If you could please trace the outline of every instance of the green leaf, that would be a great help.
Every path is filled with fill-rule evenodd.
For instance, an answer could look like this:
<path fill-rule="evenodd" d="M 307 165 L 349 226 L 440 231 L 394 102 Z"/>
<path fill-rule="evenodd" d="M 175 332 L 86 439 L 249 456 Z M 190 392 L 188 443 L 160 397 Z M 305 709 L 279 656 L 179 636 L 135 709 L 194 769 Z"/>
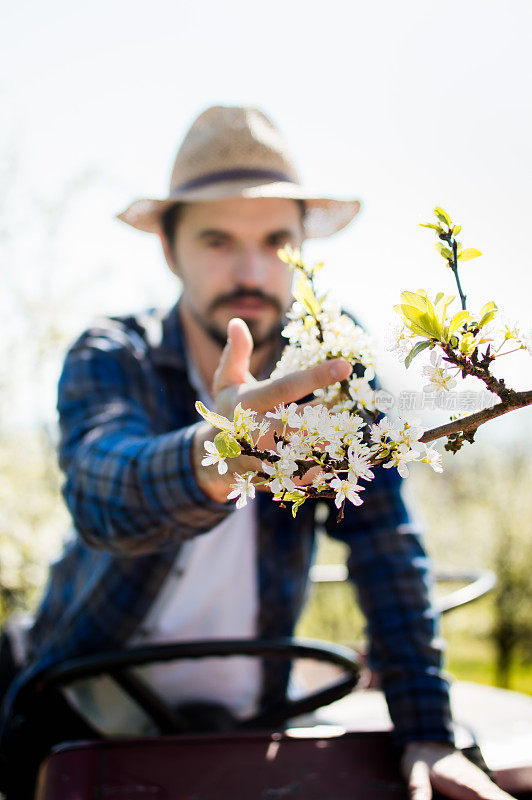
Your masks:
<path fill-rule="evenodd" d="M 196 401 L 195 407 L 199 414 L 207 421 L 215 427 L 225 430 L 230 430 L 232 426 L 231 422 L 226 418 L 213 412 L 208 410 L 201 401 Z"/>
<path fill-rule="evenodd" d="M 294 500 L 293 503 L 291 511 L 292 511 L 292 516 L 295 518 L 299 509 L 307 499 L 306 493 L 302 498 L 298 500 Z"/>
<path fill-rule="evenodd" d="M 308 498 L 307 494 L 300 490 L 296 489 L 292 491 L 281 491 L 274 495 L 274 499 L 278 501 L 282 501 L 283 503 L 292 502 L 292 514 L 295 519 L 298 510 L 301 506 Z"/>
<path fill-rule="evenodd" d="M 321 311 L 321 306 L 314 294 L 311 282 L 309 280 L 305 275 L 300 275 L 294 292 L 293 292 L 295 299 L 305 306 L 306 309 L 315 317 L 317 317 Z"/>
<path fill-rule="evenodd" d="M 220 455 L 224 458 L 233 458 L 237 456 L 241 453 L 241 448 L 237 440 L 227 431 L 221 431 L 214 437 L 214 443 Z"/>
<path fill-rule="evenodd" d="M 468 332 L 461 337 L 460 344 L 460 351 L 466 355 L 470 353 L 473 349 L 475 345 L 475 338 L 472 333 Z"/>
<path fill-rule="evenodd" d="M 458 255 L 458 261 L 466 261 L 481 256 L 482 254 L 480 251 L 474 248 L 469 248 L 461 251 Z"/>
<path fill-rule="evenodd" d="M 278 250 L 277 253 L 278 258 L 283 262 L 287 264 L 300 269 L 304 269 L 304 264 L 302 259 L 300 250 L 297 248 L 293 248 L 288 242 L 283 248 Z"/>
<path fill-rule="evenodd" d="M 412 332 L 418 335 L 441 338 L 442 330 L 441 325 L 435 314 L 434 307 L 426 291 L 420 289 L 417 293 L 406 291 L 401 293 L 402 304 L 394 307 L 394 308 L 403 318 L 405 322 Z"/>
<path fill-rule="evenodd" d="M 421 295 L 421 292 L 415 293 L 407 291 L 401 292 L 401 299 L 403 304 L 415 307 L 416 308 L 423 312 L 425 312 L 427 308 L 426 296 Z"/>
<path fill-rule="evenodd" d="M 436 316 L 439 320 L 442 326 L 445 324 L 447 313 L 447 309 L 449 305 L 453 302 L 456 296 L 452 295 L 447 296 L 443 295 L 438 295 L 439 299 L 436 304 L 435 308 L 435 312 Z"/>
<path fill-rule="evenodd" d="M 306 498 L 306 494 L 297 488 L 291 491 L 283 491 L 278 493 L 274 495 L 275 499 L 283 497 L 284 501 L 292 502 L 296 502 L 302 498 Z"/>
<path fill-rule="evenodd" d="M 421 306 L 421 310 L 424 310 L 434 329 L 437 333 L 438 336 L 441 332 L 441 327 L 435 313 L 435 308 L 426 291 L 422 289 L 418 289 L 418 294 L 424 304 Z"/>
<path fill-rule="evenodd" d="M 412 306 L 402 305 L 400 306 L 408 325 L 413 332 L 423 336 L 432 338 L 434 337 L 439 339 L 441 336 L 441 327 L 433 312 L 431 315 L 428 311 L 423 312 Z"/>
<path fill-rule="evenodd" d="M 438 292 L 435 298 L 435 305 L 439 304 L 438 303 L 444 295 L 444 293 L 442 292 Z"/>
<path fill-rule="evenodd" d="M 412 306 L 420 311 L 429 315 L 430 318 L 435 317 L 435 309 L 426 291 L 420 288 L 416 293 L 405 291 L 401 293 L 401 297 L 403 304 Z"/>
<path fill-rule="evenodd" d="M 489 311 L 493 310 L 497 310 L 498 307 L 496 305 L 494 301 L 488 301 L 482 308 L 480 311 L 480 317 Z"/>
<path fill-rule="evenodd" d="M 448 336 L 450 336 L 456 332 L 464 323 L 472 320 L 472 316 L 468 311 L 462 310 L 455 315 L 452 319 L 449 325 L 448 330 Z"/>
<path fill-rule="evenodd" d="M 443 230 L 440 225 L 430 223 L 424 224 L 425 223 L 420 223 L 418 224 L 422 227 L 433 229 L 437 231 L 437 232 L 442 234 Z"/>
<path fill-rule="evenodd" d="M 435 244 L 436 248 L 444 258 L 448 261 L 452 261 L 453 259 L 453 253 L 446 247 L 440 243 L 439 242 Z"/>
<path fill-rule="evenodd" d="M 498 309 L 496 305 L 493 301 L 490 301 L 484 305 L 480 312 L 480 318 L 479 327 L 481 328 L 487 324 L 494 319 L 498 312 Z"/>
<path fill-rule="evenodd" d="M 462 226 L 460 225 L 454 225 L 452 229 L 452 234 L 456 236 L 462 230 Z"/>
<path fill-rule="evenodd" d="M 405 367 L 408 368 L 415 357 L 426 348 L 430 346 L 431 342 L 429 341 L 423 341 L 415 345 L 407 356 L 405 360 Z"/>
<path fill-rule="evenodd" d="M 440 207 L 436 207 L 434 210 L 434 213 L 441 222 L 445 223 L 449 227 L 452 225 L 451 220 L 448 214 Z"/>

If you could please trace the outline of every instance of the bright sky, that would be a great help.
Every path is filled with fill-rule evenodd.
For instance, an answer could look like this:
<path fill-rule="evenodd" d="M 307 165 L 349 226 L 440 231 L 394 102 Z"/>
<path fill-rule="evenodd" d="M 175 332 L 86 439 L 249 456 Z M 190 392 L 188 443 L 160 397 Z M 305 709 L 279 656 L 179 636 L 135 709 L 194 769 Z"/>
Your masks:
<path fill-rule="evenodd" d="M 175 149 L 195 116 L 208 105 L 254 103 L 268 112 L 281 127 L 294 152 L 306 184 L 331 195 L 362 198 L 363 210 L 351 228 L 331 239 L 312 243 L 306 255 L 329 263 L 324 282 L 336 288 L 343 301 L 380 339 L 394 317 L 392 308 L 404 288 L 453 291 L 452 276 L 435 252 L 432 234 L 416 225 L 430 220 L 432 207 L 440 204 L 463 226 L 462 243 L 482 250 L 482 258 L 463 264 L 462 279 L 473 309 L 492 299 L 528 329 L 532 282 L 529 242 L 532 163 L 531 6 L 528 0 L 362 1 L 271 0 L 263 5 L 239 0 L 186 2 L 94 0 L 89 4 L 19 0 L 4 11 L 0 39 L 0 97 L 7 119 L 1 148 L 17 155 L 20 165 L 13 197 L 14 239 L 9 258 L 12 271 L 35 285 L 35 275 L 53 268 L 57 281 L 72 285 L 79 275 L 88 285 L 63 313 L 79 309 L 73 328 L 95 312 L 118 312 L 168 300 L 177 293 L 155 239 L 116 222 L 112 216 L 136 197 L 165 196 Z M 59 228 L 53 255 L 45 254 L 33 228 L 28 196 L 50 205 L 87 170 L 94 175 L 74 198 Z M 515 388 L 532 388 L 532 358 L 523 352 L 506 366 Z M 419 371 L 407 380 L 389 355 L 383 369 L 394 386 L 419 386 Z M 518 414 L 532 437 L 532 418 L 528 410 Z"/>

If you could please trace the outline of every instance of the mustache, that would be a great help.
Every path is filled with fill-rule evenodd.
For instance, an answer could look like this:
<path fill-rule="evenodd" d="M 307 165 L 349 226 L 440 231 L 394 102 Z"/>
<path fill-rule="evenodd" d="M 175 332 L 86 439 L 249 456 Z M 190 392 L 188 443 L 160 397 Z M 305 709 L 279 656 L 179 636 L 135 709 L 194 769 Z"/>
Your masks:
<path fill-rule="evenodd" d="M 262 301 L 274 307 L 279 314 L 283 314 L 284 310 L 280 302 L 277 298 L 266 293 L 258 289 L 254 290 L 241 288 L 225 294 L 220 295 L 213 300 L 209 306 L 209 313 L 214 312 L 217 308 L 235 300 L 250 299 Z"/>

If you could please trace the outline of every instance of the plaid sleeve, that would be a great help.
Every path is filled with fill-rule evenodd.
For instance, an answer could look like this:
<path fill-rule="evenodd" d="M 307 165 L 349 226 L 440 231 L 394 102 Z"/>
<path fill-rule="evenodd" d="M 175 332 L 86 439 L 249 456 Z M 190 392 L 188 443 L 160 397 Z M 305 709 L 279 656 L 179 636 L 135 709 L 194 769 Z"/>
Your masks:
<path fill-rule="evenodd" d="M 66 477 L 63 493 L 77 529 L 88 544 L 125 556 L 148 553 L 175 545 L 177 539 L 184 539 L 210 530 L 233 509 L 233 504 L 214 502 L 204 494 L 195 480 L 191 460 L 192 439 L 199 422 L 168 433 L 156 435 L 151 421 L 157 414 L 157 398 L 161 396 L 153 388 L 137 343 L 131 343 L 123 332 L 118 330 L 95 330 L 85 333 L 67 355 L 59 386 L 58 401 L 61 435 L 59 460 Z"/>
<path fill-rule="evenodd" d="M 411 741 L 432 740 L 453 742 L 448 684 L 442 673 L 442 653 L 439 637 L 439 617 L 431 602 L 430 562 L 423 548 L 420 534 L 411 522 L 400 491 L 402 481 L 395 470 L 376 469 L 374 479 L 364 491 L 364 504 L 358 507 L 346 502 L 344 519 L 337 524 L 334 506 L 331 511 L 327 527 L 330 535 L 343 540 L 350 546 L 349 573 L 357 588 L 361 608 L 366 617 L 370 649 L 370 664 L 379 674 L 394 727 L 394 739 L 399 746 Z"/>

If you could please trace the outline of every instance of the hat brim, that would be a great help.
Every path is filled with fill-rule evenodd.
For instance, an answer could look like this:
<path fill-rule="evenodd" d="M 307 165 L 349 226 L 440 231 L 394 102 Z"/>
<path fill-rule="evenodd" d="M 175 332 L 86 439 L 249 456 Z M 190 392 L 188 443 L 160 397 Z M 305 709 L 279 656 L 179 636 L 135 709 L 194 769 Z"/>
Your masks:
<path fill-rule="evenodd" d="M 297 184 L 289 182 L 274 182 L 250 185 L 249 181 L 231 181 L 174 194 L 166 199 L 141 199 L 132 203 L 124 211 L 117 215 L 118 219 L 140 230 L 151 233 L 160 232 L 160 216 L 169 208 L 178 203 L 206 202 L 240 197 L 253 199 L 260 198 L 285 198 L 303 200 L 306 206 L 304 221 L 305 238 L 325 238 L 341 230 L 349 224 L 358 213 L 361 207 L 360 200 L 344 200 L 324 197 L 320 194 L 307 191 Z"/>

